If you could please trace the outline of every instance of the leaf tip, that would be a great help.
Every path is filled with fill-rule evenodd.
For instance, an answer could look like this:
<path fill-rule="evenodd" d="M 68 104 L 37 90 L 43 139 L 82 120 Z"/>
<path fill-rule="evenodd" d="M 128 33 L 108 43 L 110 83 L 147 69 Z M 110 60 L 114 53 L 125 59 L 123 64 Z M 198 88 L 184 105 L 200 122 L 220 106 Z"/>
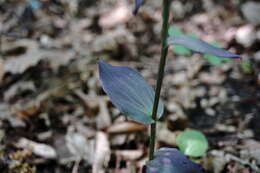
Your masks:
<path fill-rule="evenodd" d="M 133 13 L 135 16 L 138 12 L 141 6 L 144 2 L 144 0 L 135 0 L 135 6 L 133 10 Z"/>

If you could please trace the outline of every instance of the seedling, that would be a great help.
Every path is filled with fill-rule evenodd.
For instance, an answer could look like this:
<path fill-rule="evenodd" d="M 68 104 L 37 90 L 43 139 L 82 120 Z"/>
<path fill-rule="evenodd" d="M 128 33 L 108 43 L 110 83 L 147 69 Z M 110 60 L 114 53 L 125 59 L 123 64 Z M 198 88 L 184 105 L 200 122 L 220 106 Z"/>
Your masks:
<path fill-rule="evenodd" d="M 199 157 L 203 155 L 207 151 L 208 147 L 208 142 L 206 138 L 203 133 L 200 132 L 200 131 L 188 129 L 178 135 L 176 139 L 176 143 L 182 152 L 186 155 L 192 157 Z"/>
<path fill-rule="evenodd" d="M 182 153 L 175 149 L 162 149 L 156 152 L 154 160 L 154 153 L 156 133 L 156 122 L 163 114 L 164 105 L 159 99 L 164 75 L 164 69 L 169 46 L 173 45 L 177 45 L 181 46 L 189 51 L 193 51 L 198 53 L 210 55 L 220 58 L 240 58 L 240 56 L 205 42 L 192 36 L 182 34 L 182 33 L 168 35 L 169 22 L 170 0 L 163 0 L 163 12 L 162 17 L 163 21 L 161 39 L 161 55 L 155 93 L 152 88 L 138 72 L 131 68 L 123 66 L 115 66 L 108 64 L 102 60 L 98 60 L 100 77 L 103 89 L 110 98 L 113 104 L 125 115 L 138 122 L 151 125 L 149 152 L 149 157 L 150 161 L 147 165 L 147 172 L 155 172 L 166 173 L 170 172 L 183 173 L 188 173 L 195 172 L 201 173 L 202 169 L 197 165 L 186 158 Z M 204 136 L 200 132 L 194 131 L 186 131 L 177 138 L 177 143 L 182 151 L 187 154 L 193 156 L 201 156 L 207 149 L 208 145 Z M 142 0 L 135 0 L 135 7 L 134 11 L 136 14 L 143 2 Z M 195 142 L 190 140 L 189 138 L 192 133 Z M 193 147 L 199 147 L 199 151 L 195 152 L 196 148 Z"/>

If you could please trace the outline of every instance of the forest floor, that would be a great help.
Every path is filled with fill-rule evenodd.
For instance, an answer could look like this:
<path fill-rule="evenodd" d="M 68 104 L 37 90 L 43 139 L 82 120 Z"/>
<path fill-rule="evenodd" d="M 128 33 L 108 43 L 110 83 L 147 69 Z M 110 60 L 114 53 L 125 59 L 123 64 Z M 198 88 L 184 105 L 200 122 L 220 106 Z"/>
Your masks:
<path fill-rule="evenodd" d="M 0 147 L 0 173 L 61 173 L 112 172 L 121 173 L 140 172 L 147 160 L 148 138 L 148 126 L 131 121 L 121 114 L 113 105 L 102 89 L 99 79 L 97 64 L 97 58 L 101 58 L 112 64 L 129 66 L 138 70 L 152 86 L 155 86 L 160 54 L 161 0 L 148 0 L 136 16 L 132 15 L 133 0 L 116 1 L 112 0 L 27 0 L 0 0 Z M 171 26 L 186 32 L 195 34 L 200 38 L 209 42 L 217 42 L 222 46 L 242 56 L 242 60 L 234 60 L 213 65 L 199 54 L 181 55 L 169 50 L 162 92 L 162 98 L 165 104 L 164 118 L 158 123 L 157 148 L 165 146 L 176 147 L 176 135 L 181 131 L 188 128 L 197 129 L 205 134 L 209 143 L 207 154 L 195 160 L 203 165 L 207 173 L 260 173 L 260 24 L 260 4 L 255 2 L 228 0 L 219 1 L 207 0 L 188 1 L 184 0 L 172 2 L 171 19 Z"/>

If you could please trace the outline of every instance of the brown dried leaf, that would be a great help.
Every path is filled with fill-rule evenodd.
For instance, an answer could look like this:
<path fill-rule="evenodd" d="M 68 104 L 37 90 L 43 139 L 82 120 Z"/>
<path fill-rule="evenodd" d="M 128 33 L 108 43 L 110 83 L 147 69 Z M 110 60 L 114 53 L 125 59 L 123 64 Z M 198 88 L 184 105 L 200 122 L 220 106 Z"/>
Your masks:
<path fill-rule="evenodd" d="M 99 21 L 99 25 L 100 25 L 104 28 L 110 28 L 115 26 L 119 24 L 125 23 L 126 22 L 131 18 L 132 14 L 131 10 L 127 4 L 123 0 L 121 3 L 120 1 L 116 8 L 115 9 L 111 11 L 111 12 L 107 14 L 103 14 L 100 19 Z"/>
<path fill-rule="evenodd" d="M 143 150 L 124 150 L 120 151 L 122 150 L 118 150 L 114 152 L 116 153 L 116 155 L 121 158 L 121 159 L 130 161 L 134 161 L 142 157 L 144 153 Z"/>
<path fill-rule="evenodd" d="M 134 132 L 147 130 L 148 126 L 143 124 L 132 121 L 125 121 L 127 122 L 122 122 L 115 124 L 114 124 L 107 129 L 107 132 L 110 134 L 115 134 L 126 133 L 130 133 Z"/>
<path fill-rule="evenodd" d="M 50 62 L 51 66 L 55 69 L 62 65 L 63 65 L 67 64 L 70 60 L 74 58 L 74 52 L 69 50 L 49 50 L 41 49 L 38 43 L 38 42 L 31 40 L 26 39 L 22 39 L 18 41 L 17 41 L 9 46 L 13 47 L 5 52 L 11 51 L 11 49 L 12 49 L 23 48 L 26 52 L 18 55 L 10 56 L 9 57 L 4 63 L 4 73 L 9 72 L 13 74 L 17 74 L 22 73 L 28 69 L 30 67 L 37 65 L 40 60 L 46 59 Z"/>
<path fill-rule="evenodd" d="M 16 144 L 17 147 L 21 148 L 28 149 L 32 150 L 33 153 L 41 157 L 46 158 L 56 158 L 57 155 L 55 149 L 52 147 L 46 144 L 38 143 L 35 142 L 25 138 L 21 138 Z"/>

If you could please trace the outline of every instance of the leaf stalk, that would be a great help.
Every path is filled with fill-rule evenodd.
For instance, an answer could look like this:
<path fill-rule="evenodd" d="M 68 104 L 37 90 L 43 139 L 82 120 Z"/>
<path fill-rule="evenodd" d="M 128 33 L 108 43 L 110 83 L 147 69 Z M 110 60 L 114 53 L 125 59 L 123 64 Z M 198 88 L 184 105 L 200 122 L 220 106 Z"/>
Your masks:
<path fill-rule="evenodd" d="M 169 23 L 169 17 L 171 0 L 163 0 L 163 8 L 162 15 L 163 21 L 161 35 L 161 53 L 160 62 L 158 70 L 158 74 L 156 87 L 154 103 L 153 105 L 152 118 L 154 121 L 155 122 L 151 124 L 150 130 L 150 134 L 149 153 L 149 160 L 152 160 L 154 157 L 155 144 L 156 138 L 156 134 L 157 114 L 158 106 L 160 98 L 161 89 L 164 76 L 165 66 L 168 50 L 167 42 Z"/>

